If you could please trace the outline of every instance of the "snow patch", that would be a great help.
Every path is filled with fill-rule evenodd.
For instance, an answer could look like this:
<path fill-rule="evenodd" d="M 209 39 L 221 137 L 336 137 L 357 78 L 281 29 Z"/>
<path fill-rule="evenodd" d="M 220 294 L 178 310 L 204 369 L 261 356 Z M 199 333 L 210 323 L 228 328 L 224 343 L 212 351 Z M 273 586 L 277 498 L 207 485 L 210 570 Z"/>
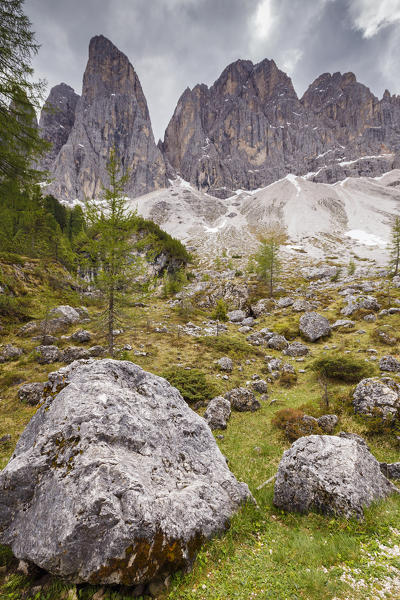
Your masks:
<path fill-rule="evenodd" d="M 345 233 L 346 236 L 364 245 L 369 246 L 378 246 L 383 248 L 387 246 L 387 242 L 380 238 L 374 234 L 368 233 L 362 230 L 354 229 L 349 231 Z"/>

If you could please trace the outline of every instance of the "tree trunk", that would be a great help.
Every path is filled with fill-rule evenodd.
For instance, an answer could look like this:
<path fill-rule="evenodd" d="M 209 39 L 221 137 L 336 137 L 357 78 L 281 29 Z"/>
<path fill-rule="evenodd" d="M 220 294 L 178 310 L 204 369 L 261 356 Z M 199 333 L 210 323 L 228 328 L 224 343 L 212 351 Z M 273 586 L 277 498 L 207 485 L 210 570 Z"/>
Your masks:
<path fill-rule="evenodd" d="M 111 287 L 109 294 L 108 318 L 108 339 L 109 353 L 113 359 L 114 355 L 114 299 L 114 289 L 115 288 Z"/>

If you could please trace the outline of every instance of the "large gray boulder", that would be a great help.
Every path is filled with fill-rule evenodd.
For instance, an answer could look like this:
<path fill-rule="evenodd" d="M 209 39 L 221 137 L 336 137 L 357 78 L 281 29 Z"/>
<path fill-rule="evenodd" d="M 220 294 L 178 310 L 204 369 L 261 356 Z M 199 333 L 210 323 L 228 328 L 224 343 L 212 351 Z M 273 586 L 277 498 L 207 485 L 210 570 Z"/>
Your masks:
<path fill-rule="evenodd" d="M 77 361 L 49 375 L 46 387 L 48 397 L 30 421 L 17 444 L 14 455 L 0 475 L 0 544 L 9 545 L 17 558 L 31 562 L 52 573 L 74 582 L 135 585 L 148 583 L 191 564 L 203 541 L 224 529 L 240 505 L 251 496 L 246 484 L 238 482 L 230 471 L 205 420 L 189 408 L 178 391 L 164 379 L 149 373 L 129 361 L 99 360 Z"/>
<path fill-rule="evenodd" d="M 228 420 L 229 420 L 231 413 L 231 405 L 229 401 L 225 398 L 221 396 L 217 396 L 210 401 L 204 414 L 205 419 L 212 430 L 219 429 L 226 429 Z"/>
<path fill-rule="evenodd" d="M 364 508 L 396 491 L 396 487 L 382 474 L 379 463 L 365 445 L 354 439 L 348 439 L 336 436 L 311 435 L 299 439 L 284 453 L 278 469 L 274 492 L 274 504 L 278 507 L 291 512 L 305 513 L 314 510 L 327 514 L 339 515 L 348 518 L 355 517 L 362 519 Z"/>
<path fill-rule="evenodd" d="M 386 377 L 378 378 L 366 378 L 360 381 L 355 390 L 353 396 L 353 404 L 355 412 L 370 417 L 380 417 L 384 420 L 391 420 L 399 414 L 400 410 L 400 386 L 390 378 Z"/>
<path fill-rule="evenodd" d="M 314 342 L 323 337 L 329 336 L 331 332 L 331 328 L 328 320 L 324 317 L 315 312 L 307 312 L 300 317 L 299 326 L 300 331 L 304 338 L 309 341 Z"/>

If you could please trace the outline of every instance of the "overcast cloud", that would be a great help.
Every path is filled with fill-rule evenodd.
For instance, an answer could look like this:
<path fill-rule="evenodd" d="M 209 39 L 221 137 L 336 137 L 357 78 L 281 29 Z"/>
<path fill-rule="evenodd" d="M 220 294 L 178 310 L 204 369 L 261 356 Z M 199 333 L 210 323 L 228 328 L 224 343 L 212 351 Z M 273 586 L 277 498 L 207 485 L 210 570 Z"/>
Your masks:
<path fill-rule="evenodd" d="M 387 87 L 392 93 L 400 93 L 400 0 L 25 0 L 25 11 L 31 19 L 41 49 L 34 62 L 36 76 L 48 80 L 48 89 L 63 81 L 80 93 L 87 57 L 89 39 L 94 35 L 103 34 L 128 56 L 138 74 L 148 102 L 156 140 L 162 136 L 182 91 L 199 83 L 212 84 L 226 66 L 238 58 L 249 59 L 255 62 L 272 57 L 279 67 L 291 76 L 297 93 L 301 96 L 312 81 L 323 72 L 351 71 L 380 98 Z"/>

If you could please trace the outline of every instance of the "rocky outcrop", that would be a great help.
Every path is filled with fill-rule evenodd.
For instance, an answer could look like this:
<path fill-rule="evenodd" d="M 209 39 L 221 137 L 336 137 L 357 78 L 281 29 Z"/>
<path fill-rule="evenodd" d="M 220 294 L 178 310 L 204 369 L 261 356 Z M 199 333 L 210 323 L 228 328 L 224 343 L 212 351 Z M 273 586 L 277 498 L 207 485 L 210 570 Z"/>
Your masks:
<path fill-rule="evenodd" d="M 163 147 L 167 160 L 183 177 L 198 187 L 223 198 L 238 188 L 251 189 L 263 186 L 284 176 L 289 172 L 297 172 L 299 164 L 304 162 L 305 147 L 310 154 L 318 153 L 320 147 L 318 134 L 308 124 L 308 117 L 297 96 L 289 77 L 279 69 L 273 60 L 266 59 L 256 65 L 247 60 L 239 60 L 228 66 L 210 88 L 203 84 L 195 86 L 191 91 L 188 87 L 179 100 L 173 116 L 166 130 Z"/>
<path fill-rule="evenodd" d="M 134 196 L 147 193 L 166 184 L 165 165 L 163 157 L 154 140 L 147 104 L 137 74 L 126 56 L 115 47 L 108 39 L 100 35 L 91 39 L 89 49 L 89 57 L 83 80 L 82 95 L 77 102 L 74 121 L 68 140 L 61 148 L 53 164 L 52 173 L 55 181 L 46 189 L 58 198 L 71 201 L 76 199 L 95 198 L 101 196 L 102 184 L 108 185 L 106 166 L 112 147 L 116 150 L 117 158 L 124 173 L 128 170 L 130 174 L 126 189 L 127 195 Z"/>
<path fill-rule="evenodd" d="M 257 64 L 242 59 L 228 66 L 210 88 L 203 84 L 184 90 L 165 133 L 163 148 L 168 161 L 183 177 L 198 187 L 220 197 L 231 195 L 234 190 L 260 188 L 289 174 L 306 175 L 311 180 L 330 183 L 349 176 L 378 175 L 393 168 L 396 163 L 395 153 L 400 150 L 400 98 L 386 92 L 381 100 L 375 97 L 368 88 L 357 81 L 354 73 L 326 73 L 317 78 L 309 87 L 302 98 L 298 98 L 289 77 L 277 67 L 274 61 L 266 59 Z"/>
<path fill-rule="evenodd" d="M 71 87 L 64 83 L 61 83 L 51 89 L 50 93 L 42 109 L 39 124 L 40 133 L 41 137 L 52 144 L 51 148 L 48 153 L 44 156 L 40 163 L 41 168 L 47 170 L 51 170 L 55 160 L 62 147 L 66 144 L 74 124 L 76 107 L 79 97 Z"/>
<path fill-rule="evenodd" d="M 250 495 L 247 485 L 238 482 L 229 470 L 206 422 L 188 407 L 179 392 L 164 379 L 146 372 L 129 361 L 90 360 L 77 362 L 50 375 L 46 388 L 48 397 L 33 417 L 20 438 L 12 458 L 0 475 L 0 543 L 9 545 L 17 558 L 31 562 L 54 574 L 75 582 L 134 585 L 145 584 L 166 578 L 171 572 L 189 567 L 203 541 L 226 528 L 230 518 Z"/>
<path fill-rule="evenodd" d="M 278 469 L 274 492 L 274 505 L 285 510 L 306 513 L 313 510 L 327 514 L 341 515 L 347 518 L 356 517 L 361 519 L 365 507 L 396 492 L 397 488 L 382 474 L 379 463 L 364 444 L 355 439 L 348 439 L 336 436 L 312 435 L 296 440 L 289 450 L 285 451 Z"/>
<path fill-rule="evenodd" d="M 331 335 L 331 328 L 328 320 L 324 317 L 315 312 L 306 312 L 300 317 L 299 326 L 300 331 L 303 337 L 310 342 L 314 342 L 321 338 Z"/>
<path fill-rule="evenodd" d="M 390 421 L 400 415 L 400 385 L 388 377 L 379 379 L 377 378 L 367 378 L 360 381 L 355 390 L 353 396 L 353 404 L 355 412 L 370 417 L 378 417 Z"/>

